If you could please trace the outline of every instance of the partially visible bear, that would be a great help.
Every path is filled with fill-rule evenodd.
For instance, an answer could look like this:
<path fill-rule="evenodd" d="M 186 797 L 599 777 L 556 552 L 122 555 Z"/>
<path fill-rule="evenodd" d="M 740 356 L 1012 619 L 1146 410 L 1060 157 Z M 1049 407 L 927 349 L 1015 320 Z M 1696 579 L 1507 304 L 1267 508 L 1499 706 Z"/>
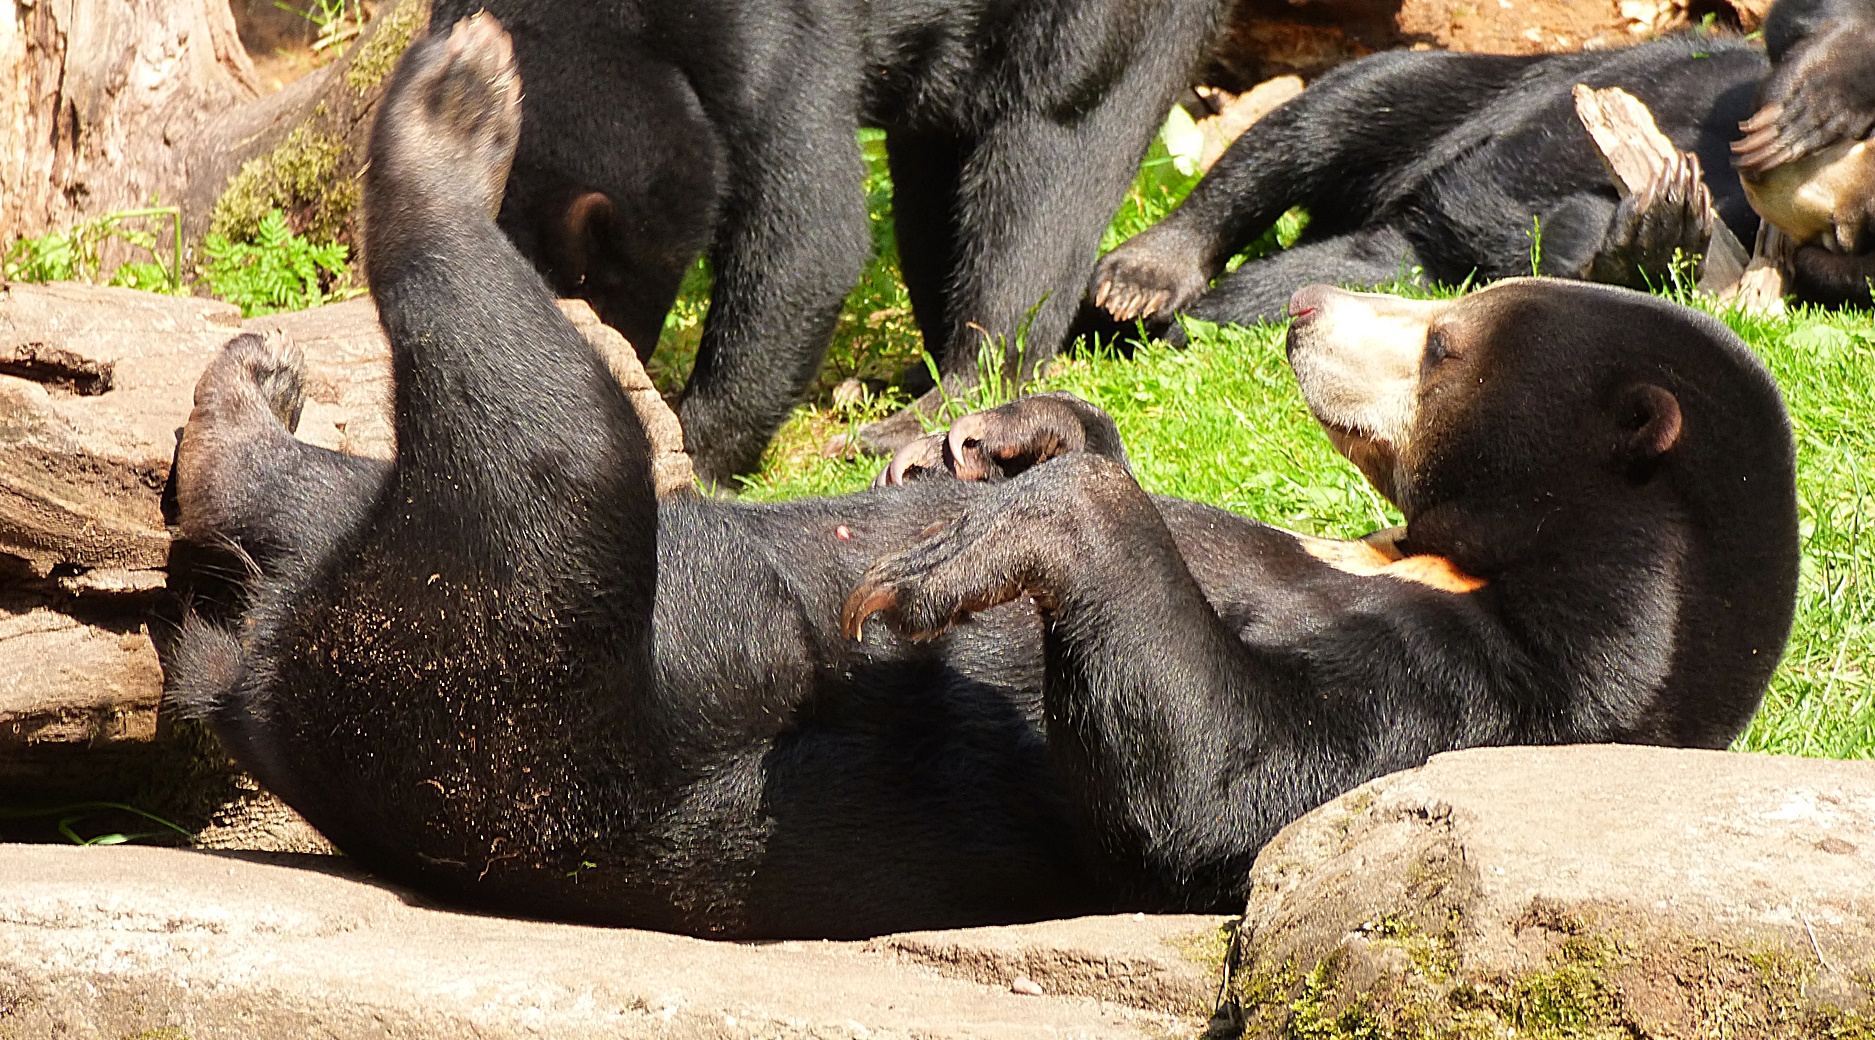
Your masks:
<path fill-rule="evenodd" d="M 707 254 L 715 277 L 701 345 L 679 412 L 700 478 L 724 486 L 756 468 L 768 439 L 817 373 L 845 296 L 860 275 L 870 244 L 856 128 L 884 127 L 894 185 L 894 217 L 903 275 L 925 343 L 946 379 L 973 382 L 982 335 L 1005 339 L 1012 353 L 1024 315 L 1039 305 L 1026 334 L 1026 367 L 1045 361 L 1064 339 L 1105 229 L 1166 113 L 1204 52 L 1226 0 L 545 0 L 437 0 L 433 20 L 441 26 L 485 8 L 508 28 L 529 93 L 527 110 L 499 224 L 560 295 L 584 297 L 645 356 L 652 349 L 687 269 Z M 922 431 L 914 416 L 903 414 L 863 434 L 887 450 Z"/>
<path fill-rule="evenodd" d="M 1864 140 L 1875 125 L 1875 0 L 1779 0 L 1764 25 L 1764 40 L 1773 68 L 1759 94 L 1760 109 L 1740 127 L 1748 134 L 1733 147 L 1753 201 L 1770 216 L 1788 219 L 1780 210 L 1797 209 L 1797 216 L 1829 225 L 1790 259 L 1796 289 L 1801 297 L 1823 304 L 1867 305 L 1875 266 L 1875 142 Z"/>
<path fill-rule="evenodd" d="M 1162 329 L 1176 312 L 1216 322 L 1280 321 L 1291 292 L 1311 282 L 1374 285 L 1415 277 L 1449 285 L 1536 273 L 1642 287 L 1665 285 L 1674 256 L 1704 253 L 1709 235 L 1707 199 L 1742 243 L 1754 242 L 1759 222 L 1731 160 L 1741 122 L 1753 116 L 1760 84 L 1772 68 L 1764 53 L 1744 40 L 1691 33 L 1623 50 L 1528 56 L 1396 52 L 1377 55 L 1339 67 L 1244 133 L 1174 213 L 1103 258 L 1089 286 L 1091 300 L 1121 322 L 1142 318 Z M 1653 184 L 1622 201 L 1574 107 L 1576 84 L 1623 88 L 1644 102 L 1683 157 Z M 1798 264 L 1797 294 L 1822 303 L 1867 302 L 1875 256 L 1839 257 L 1832 269 Z M 1293 206 L 1307 207 L 1310 224 L 1294 247 L 1247 263 L 1212 284 L 1231 260 Z"/>
<path fill-rule="evenodd" d="M 1759 110 L 1741 127 L 1748 135 L 1734 145 L 1740 169 L 1754 175 L 1802 157 L 1836 141 L 1864 139 L 1875 126 L 1875 0 L 1777 0 L 1763 25 L 1763 38 L 1772 70 L 1759 92 Z"/>

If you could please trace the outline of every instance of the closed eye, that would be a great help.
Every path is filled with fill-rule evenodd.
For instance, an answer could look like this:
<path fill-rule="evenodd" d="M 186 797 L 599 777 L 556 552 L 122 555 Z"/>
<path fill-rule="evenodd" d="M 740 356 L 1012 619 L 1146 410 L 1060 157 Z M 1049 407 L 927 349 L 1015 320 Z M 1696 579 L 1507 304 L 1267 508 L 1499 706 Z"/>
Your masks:
<path fill-rule="evenodd" d="M 1435 365 L 1453 355 L 1450 342 L 1440 330 L 1428 330 L 1425 351 L 1423 357 L 1423 365 Z"/>

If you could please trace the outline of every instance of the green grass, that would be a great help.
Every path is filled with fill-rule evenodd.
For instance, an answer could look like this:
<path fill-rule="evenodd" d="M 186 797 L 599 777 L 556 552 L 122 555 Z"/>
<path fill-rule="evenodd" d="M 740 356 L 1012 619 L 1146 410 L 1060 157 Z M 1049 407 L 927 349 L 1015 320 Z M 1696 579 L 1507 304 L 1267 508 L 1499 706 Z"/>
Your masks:
<path fill-rule="evenodd" d="M 1875 321 L 1868 313 L 1827 314 L 1807 310 L 1774 321 L 1727 316 L 1727 321 L 1763 357 L 1784 391 L 1797 439 L 1800 521 L 1804 552 L 1797 619 L 1788 650 L 1756 720 L 1735 746 L 1739 749 L 1832 757 L 1875 758 L 1875 678 L 1869 673 L 1871 648 L 1875 648 L 1875 547 L 1869 535 L 1875 524 L 1875 498 L 1869 483 L 1875 475 L 1875 426 L 1870 423 L 1870 402 L 1875 400 Z"/>
<path fill-rule="evenodd" d="M 72 280 L 187 296 L 194 286 L 182 265 L 183 251 L 179 208 L 153 204 L 148 208 L 110 212 L 63 231 L 12 240 L 0 257 L 0 281 L 42 282 Z M 205 237 L 203 261 L 194 271 L 211 295 L 238 305 L 246 317 L 312 307 L 364 294 L 365 287 L 351 285 L 347 245 L 335 242 L 316 243 L 293 232 L 283 211 L 275 207 L 261 216 L 249 236 L 232 239 L 213 231 Z M 103 269 L 105 247 L 117 242 L 148 254 L 151 260 L 120 262 L 107 277 Z M 169 246 L 160 245 L 160 233 L 168 230 Z"/>
<path fill-rule="evenodd" d="M 1735 744 L 1737 750 L 1848 758 L 1875 758 L 1875 678 L 1869 674 L 1875 631 L 1875 551 L 1868 536 L 1875 523 L 1875 429 L 1875 320 L 1867 313 L 1831 314 L 1801 308 L 1781 318 L 1763 319 L 1718 312 L 1764 359 L 1782 386 L 1796 429 L 1803 560 L 1797 619 L 1786 656 L 1751 727 Z M 1283 327 L 1193 327 L 1189 348 L 1142 347 L 1130 360 L 1094 351 L 1056 360 L 1034 388 L 1071 390 L 1107 410 L 1119 425 L 1141 483 L 1152 491 L 1201 501 L 1296 530 L 1328 536 L 1355 536 L 1399 521 L 1398 515 L 1331 447 L 1304 406 L 1282 354 Z M 796 409 L 743 494 L 754 501 L 843 493 L 866 487 L 881 461 L 823 455 L 830 438 L 890 409 L 896 399 L 872 399 L 842 410 L 825 391 L 850 374 L 885 375 L 919 355 L 909 312 L 876 313 L 904 303 L 890 246 L 889 193 L 876 140 L 867 145 L 873 172 L 869 179 L 879 253 L 850 300 L 826 369 L 809 402 Z M 1150 159 L 1107 239 L 1109 247 L 1161 216 L 1189 187 Z M 1292 214 L 1250 254 L 1290 245 L 1306 216 Z M 702 297 L 690 298 L 699 317 Z"/>

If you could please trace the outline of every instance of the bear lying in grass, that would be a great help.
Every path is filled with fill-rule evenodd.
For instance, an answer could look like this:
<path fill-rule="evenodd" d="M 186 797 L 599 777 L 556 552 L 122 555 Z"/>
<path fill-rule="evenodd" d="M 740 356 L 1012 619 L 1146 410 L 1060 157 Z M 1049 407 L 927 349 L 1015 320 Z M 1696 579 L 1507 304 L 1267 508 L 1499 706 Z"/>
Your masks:
<path fill-rule="evenodd" d="M 1760 226 L 1732 155 L 1754 179 L 1821 146 L 1817 136 L 1838 123 L 1809 119 L 1856 83 L 1875 85 L 1875 51 L 1853 54 L 1853 40 L 1875 37 L 1875 13 L 1862 36 L 1841 28 L 1806 46 L 1796 18 L 1821 0 L 1783 0 L 1766 26 L 1792 38 L 1771 55 L 1803 64 L 1809 78 L 1777 75 L 1764 51 L 1739 38 L 1686 34 L 1626 49 L 1521 56 L 1427 52 L 1386 52 L 1340 66 L 1242 134 L 1173 213 L 1102 258 L 1090 283 L 1089 299 L 1113 321 L 1139 321 L 1177 341 L 1172 315 L 1243 324 L 1281 320 L 1290 294 L 1306 284 L 1381 285 L 1414 278 L 1450 286 L 1534 273 L 1645 288 L 1671 285 L 1676 255 L 1689 263 L 1707 250 L 1713 210 L 1748 249 Z M 1842 224 L 1828 239 L 1801 233 L 1790 288 L 1804 302 L 1868 306 L 1874 263 L 1875 161 L 1873 156 L 1836 169 Z M 1577 84 L 1625 89 L 1644 103 L 1682 156 L 1650 184 L 1623 200 L 1576 112 L 1572 91 Z M 1296 206 L 1307 208 L 1310 222 L 1294 246 L 1224 271 L 1226 265 Z M 1798 194 L 1816 171 L 1757 190 L 1780 200 Z"/>

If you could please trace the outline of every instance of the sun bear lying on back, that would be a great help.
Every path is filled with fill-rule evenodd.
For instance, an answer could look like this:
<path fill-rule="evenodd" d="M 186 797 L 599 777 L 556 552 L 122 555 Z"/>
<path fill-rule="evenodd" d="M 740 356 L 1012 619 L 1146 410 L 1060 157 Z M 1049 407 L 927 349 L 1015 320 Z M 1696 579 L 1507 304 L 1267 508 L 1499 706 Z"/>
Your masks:
<path fill-rule="evenodd" d="M 906 482 L 849 496 L 765 506 L 692 498 L 655 501 L 643 428 L 604 366 L 490 219 L 515 137 L 521 94 L 504 34 L 483 15 L 412 47 L 390 86 L 373 135 L 366 185 L 368 274 L 393 352 L 398 459 L 388 464 L 326 452 L 293 439 L 299 359 L 281 344 L 239 337 L 203 376 L 180 452 L 176 489 L 186 538 L 248 547 L 264 568 L 238 626 L 190 625 L 173 682 L 246 767 L 365 867 L 436 897 L 503 912 L 721 936 L 844 936 L 1119 911 L 1237 906 L 1255 852 L 1287 821 L 1364 780 L 1469 745 L 1619 741 L 1722 748 L 1752 716 L 1788 633 L 1798 572 L 1791 439 L 1778 392 L 1749 350 L 1713 320 L 1650 297 L 1599 287 L 1528 280 L 1436 304 L 1312 289 L 1297 295 L 1289 349 L 1303 394 L 1332 438 L 1405 513 L 1406 527 L 1368 543 L 1306 538 L 1198 504 L 1147 496 L 1127 470 L 1111 420 L 1090 405 L 1042 396 L 973 418 Z"/>

